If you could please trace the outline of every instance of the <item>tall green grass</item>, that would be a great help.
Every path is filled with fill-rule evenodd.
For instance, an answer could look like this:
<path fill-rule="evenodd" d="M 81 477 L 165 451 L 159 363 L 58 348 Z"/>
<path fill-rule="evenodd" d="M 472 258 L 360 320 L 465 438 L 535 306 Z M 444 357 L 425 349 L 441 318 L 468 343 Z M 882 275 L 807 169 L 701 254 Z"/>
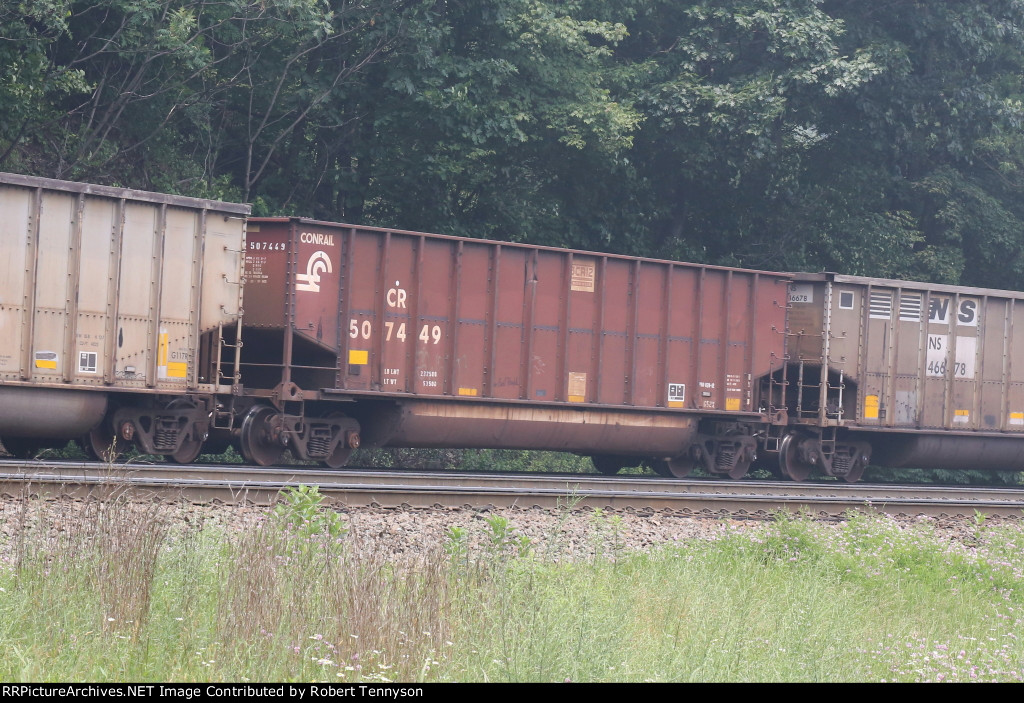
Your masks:
<path fill-rule="evenodd" d="M 0 681 L 35 681 L 820 681 L 1021 680 L 1023 669 L 1024 535 L 1018 525 L 996 527 L 978 519 L 963 542 L 946 542 L 925 523 L 907 529 L 882 516 L 855 516 L 839 526 L 782 516 L 761 526 L 739 531 L 721 523 L 715 537 L 637 554 L 624 550 L 619 519 L 599 513 L 593 517 L 595 558 L 574 559 L 556 526 L 546 540 L 529 542 L 504 518 L 492 515 L 479 529 L 454 528 L 432 552 L 388 560 L 370 536 L 344 531 L 309 498 L 300 510 L 283 508 L 247 530 L 172 524 L 157 507 L 117 495 L 103 502 L 67 503 L 59 512 L 32 505 L 2 525 L 7 557 L 0 572 Z"/>

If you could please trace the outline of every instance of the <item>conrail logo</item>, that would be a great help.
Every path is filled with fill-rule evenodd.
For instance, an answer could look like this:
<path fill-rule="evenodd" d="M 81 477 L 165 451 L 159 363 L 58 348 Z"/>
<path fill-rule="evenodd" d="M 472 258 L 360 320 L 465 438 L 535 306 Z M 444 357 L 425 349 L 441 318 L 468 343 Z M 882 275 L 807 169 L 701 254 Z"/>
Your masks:
<path fill-rule="evenodd" d="M 310 258 L 307 263 L 305 275 L 301 273 L 296 275 L 298 282 L 295 288 L 300 291 L 320 292 L 320 281 L 322 273 L 332 273 L 332 268 L 330 258 L 324 251 L 316 251 Z"/>
<path fill-rule="evenodd" d="M 302 232 L 300 235 L 300 242 L 316 244 L 320 246 L 334 246 L 333 235 L 320 233 Z"/>

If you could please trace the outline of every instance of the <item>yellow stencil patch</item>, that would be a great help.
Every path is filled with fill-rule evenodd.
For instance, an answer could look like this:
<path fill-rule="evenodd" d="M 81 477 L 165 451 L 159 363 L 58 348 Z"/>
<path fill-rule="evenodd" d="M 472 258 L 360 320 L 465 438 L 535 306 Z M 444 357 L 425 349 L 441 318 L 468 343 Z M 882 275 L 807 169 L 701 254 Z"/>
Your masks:
<path fill-rule="evenodd" d="M 568 375 L 568 389 L 567 396 L 569 402 L 578 403 L 585 402 L 587 383 L 587 374 L 582 372 L 570 372 Z"/>
<path fill-rule="evenodd" d="M 37 351 L 34 355 L 34 364 L 36 368 L 44 369 L 57 370 L 57 365 L 58 357 L 56 352 L 44 351 Z"/>
<path fill-rule="evenodd" d="M 168 333 L 165 331 L 161 331 L 158 338 L 158 367 L 166 367 L 168 358 Z"/>

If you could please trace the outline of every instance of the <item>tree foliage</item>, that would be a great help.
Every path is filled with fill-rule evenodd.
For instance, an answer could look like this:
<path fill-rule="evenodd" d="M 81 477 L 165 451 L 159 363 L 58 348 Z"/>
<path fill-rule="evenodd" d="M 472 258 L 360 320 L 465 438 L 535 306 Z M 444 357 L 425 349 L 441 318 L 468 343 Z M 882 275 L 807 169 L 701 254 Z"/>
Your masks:
<path fill-rule="evenodd" d="M 1024 286 L 1024 142 L 1020 133 L 1024 111 L 1024 0 L 930 3 L 917 0 L 17 0 L 0 8 L 0 169 L 252 202 L 259 214 L 297 213 L 321 218 L 770 269 L 814 269 L 1012 288 Z"/>

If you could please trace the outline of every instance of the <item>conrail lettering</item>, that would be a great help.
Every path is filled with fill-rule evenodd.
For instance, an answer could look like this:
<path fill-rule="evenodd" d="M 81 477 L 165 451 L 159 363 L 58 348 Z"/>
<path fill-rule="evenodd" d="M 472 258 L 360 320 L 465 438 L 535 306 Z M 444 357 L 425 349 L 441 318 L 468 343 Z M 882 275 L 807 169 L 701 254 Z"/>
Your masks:
<path fill-rule="evenodd" d="M 305 232 L 300 233 L 300 242 L 305 243 L 310 243 L 322 246 L 334 246 L 333 235 L 319 233 Z"/>
<path fill-rule="evenodd" d="M 398 308 L 406 308 L 407 296 L 407 291 L 401 288 L 397 288 L 400 283 L 396 282 L 396 287 L 389 289 L 386 295 L 386 302 L 389 307 Z"/>

